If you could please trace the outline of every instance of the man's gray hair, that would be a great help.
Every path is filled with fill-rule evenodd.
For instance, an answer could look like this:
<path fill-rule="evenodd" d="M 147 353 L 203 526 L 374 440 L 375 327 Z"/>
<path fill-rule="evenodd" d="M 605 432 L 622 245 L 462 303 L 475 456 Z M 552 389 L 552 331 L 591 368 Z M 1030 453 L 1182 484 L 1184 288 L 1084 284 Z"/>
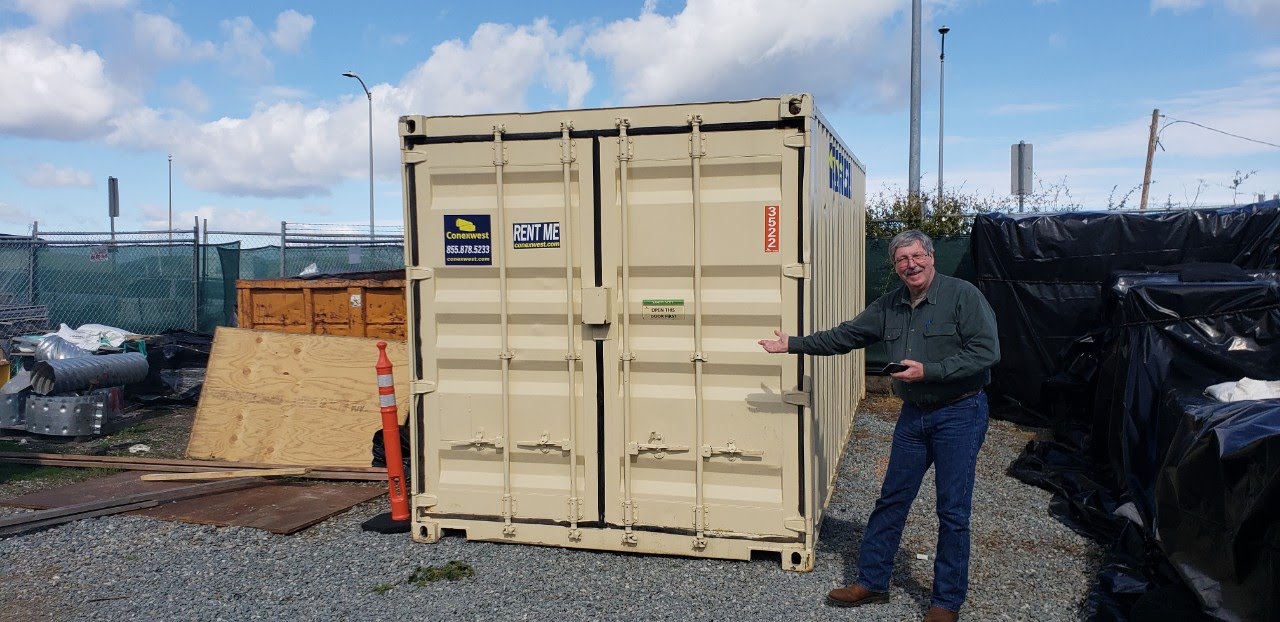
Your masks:
<path fill-rule="evenodd" d="M 889 255 L 891 260 L 893 259 L 897 249 L 906 247 L 918 242 L 920 243 L 927 254 L 934 255 L 934 245 L 932 239 L 926 234 L 918 230 L 907 230 L 896 235 L 891 241 L 889 248 Z"/>

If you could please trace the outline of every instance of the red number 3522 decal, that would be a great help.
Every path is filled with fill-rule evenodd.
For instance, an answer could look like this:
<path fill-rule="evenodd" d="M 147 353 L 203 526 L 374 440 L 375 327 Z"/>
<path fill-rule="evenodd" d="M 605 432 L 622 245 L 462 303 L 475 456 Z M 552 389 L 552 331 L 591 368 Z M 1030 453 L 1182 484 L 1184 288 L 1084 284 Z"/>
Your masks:
<path fill-rule="evenodd" d="M 775 252 L 779 252 L 779 206 L 775 205 L 769 205 L 764 207 L 764 251 L 770 253 Z"/>

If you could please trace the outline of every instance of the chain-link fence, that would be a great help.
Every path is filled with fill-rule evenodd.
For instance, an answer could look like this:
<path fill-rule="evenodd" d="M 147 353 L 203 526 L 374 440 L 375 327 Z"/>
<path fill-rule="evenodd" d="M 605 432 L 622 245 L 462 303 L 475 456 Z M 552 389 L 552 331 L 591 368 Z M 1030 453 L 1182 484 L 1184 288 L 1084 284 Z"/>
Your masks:
<path fill-rule="evenodd" d="M 33 223 L 30 235 L 0 235 L 0 338 L 40 332 L 64 323 L 74 327 L 90 323 L 111 325 L 144 335 L 179 329 L 211 332 L 216 326 L 235 325 L 236 280 L 290 277 L 302 272 L 326 274 L 403 269 L 403 228 L 382 226 L 373 231 L 348 226 L 282 223 L 280 232 L 239 232 L 210 230 L 206 221 L 204 230 L 120 232 L 40 232 Z"/>

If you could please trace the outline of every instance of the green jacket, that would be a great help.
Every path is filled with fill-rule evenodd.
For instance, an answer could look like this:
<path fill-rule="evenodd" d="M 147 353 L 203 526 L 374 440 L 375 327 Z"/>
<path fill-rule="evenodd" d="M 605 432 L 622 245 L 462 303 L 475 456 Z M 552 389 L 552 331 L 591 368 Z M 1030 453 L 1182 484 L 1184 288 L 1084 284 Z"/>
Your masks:
<path fill-rule="evenodd" d="M 912 309 L 908 288 L 904 284 L 876 300 L 857 316 L 833 328 L 802 337 L 790 337 L 788 344 L 788 352 L 815 355 L 843 354 L 884 340 L 891 361 L 914 360 L 924 363 L 924 379 L 913 384 L 893 379 L 894 392 L 905 401 L 918 404 L 932 404 L 948 402 L 965 393 L 980 389 L 990 381 L 990 368 L 999 361 L 1000 353 L 994 313 L 982 294 L 969 282 L 936 273 L 923 303 Z"/>

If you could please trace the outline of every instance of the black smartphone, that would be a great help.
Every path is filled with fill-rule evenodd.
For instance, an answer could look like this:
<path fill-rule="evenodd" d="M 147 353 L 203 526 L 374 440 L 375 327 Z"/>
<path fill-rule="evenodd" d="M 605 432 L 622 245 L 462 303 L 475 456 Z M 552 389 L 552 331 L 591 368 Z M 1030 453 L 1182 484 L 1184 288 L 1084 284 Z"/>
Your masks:
<path fill-rule="evenodd" d="M 880 370 L 885 374 L 891 374 L 905 371 L 910 368 L 904 364 L 898 363 L 890 363 Z"/>

